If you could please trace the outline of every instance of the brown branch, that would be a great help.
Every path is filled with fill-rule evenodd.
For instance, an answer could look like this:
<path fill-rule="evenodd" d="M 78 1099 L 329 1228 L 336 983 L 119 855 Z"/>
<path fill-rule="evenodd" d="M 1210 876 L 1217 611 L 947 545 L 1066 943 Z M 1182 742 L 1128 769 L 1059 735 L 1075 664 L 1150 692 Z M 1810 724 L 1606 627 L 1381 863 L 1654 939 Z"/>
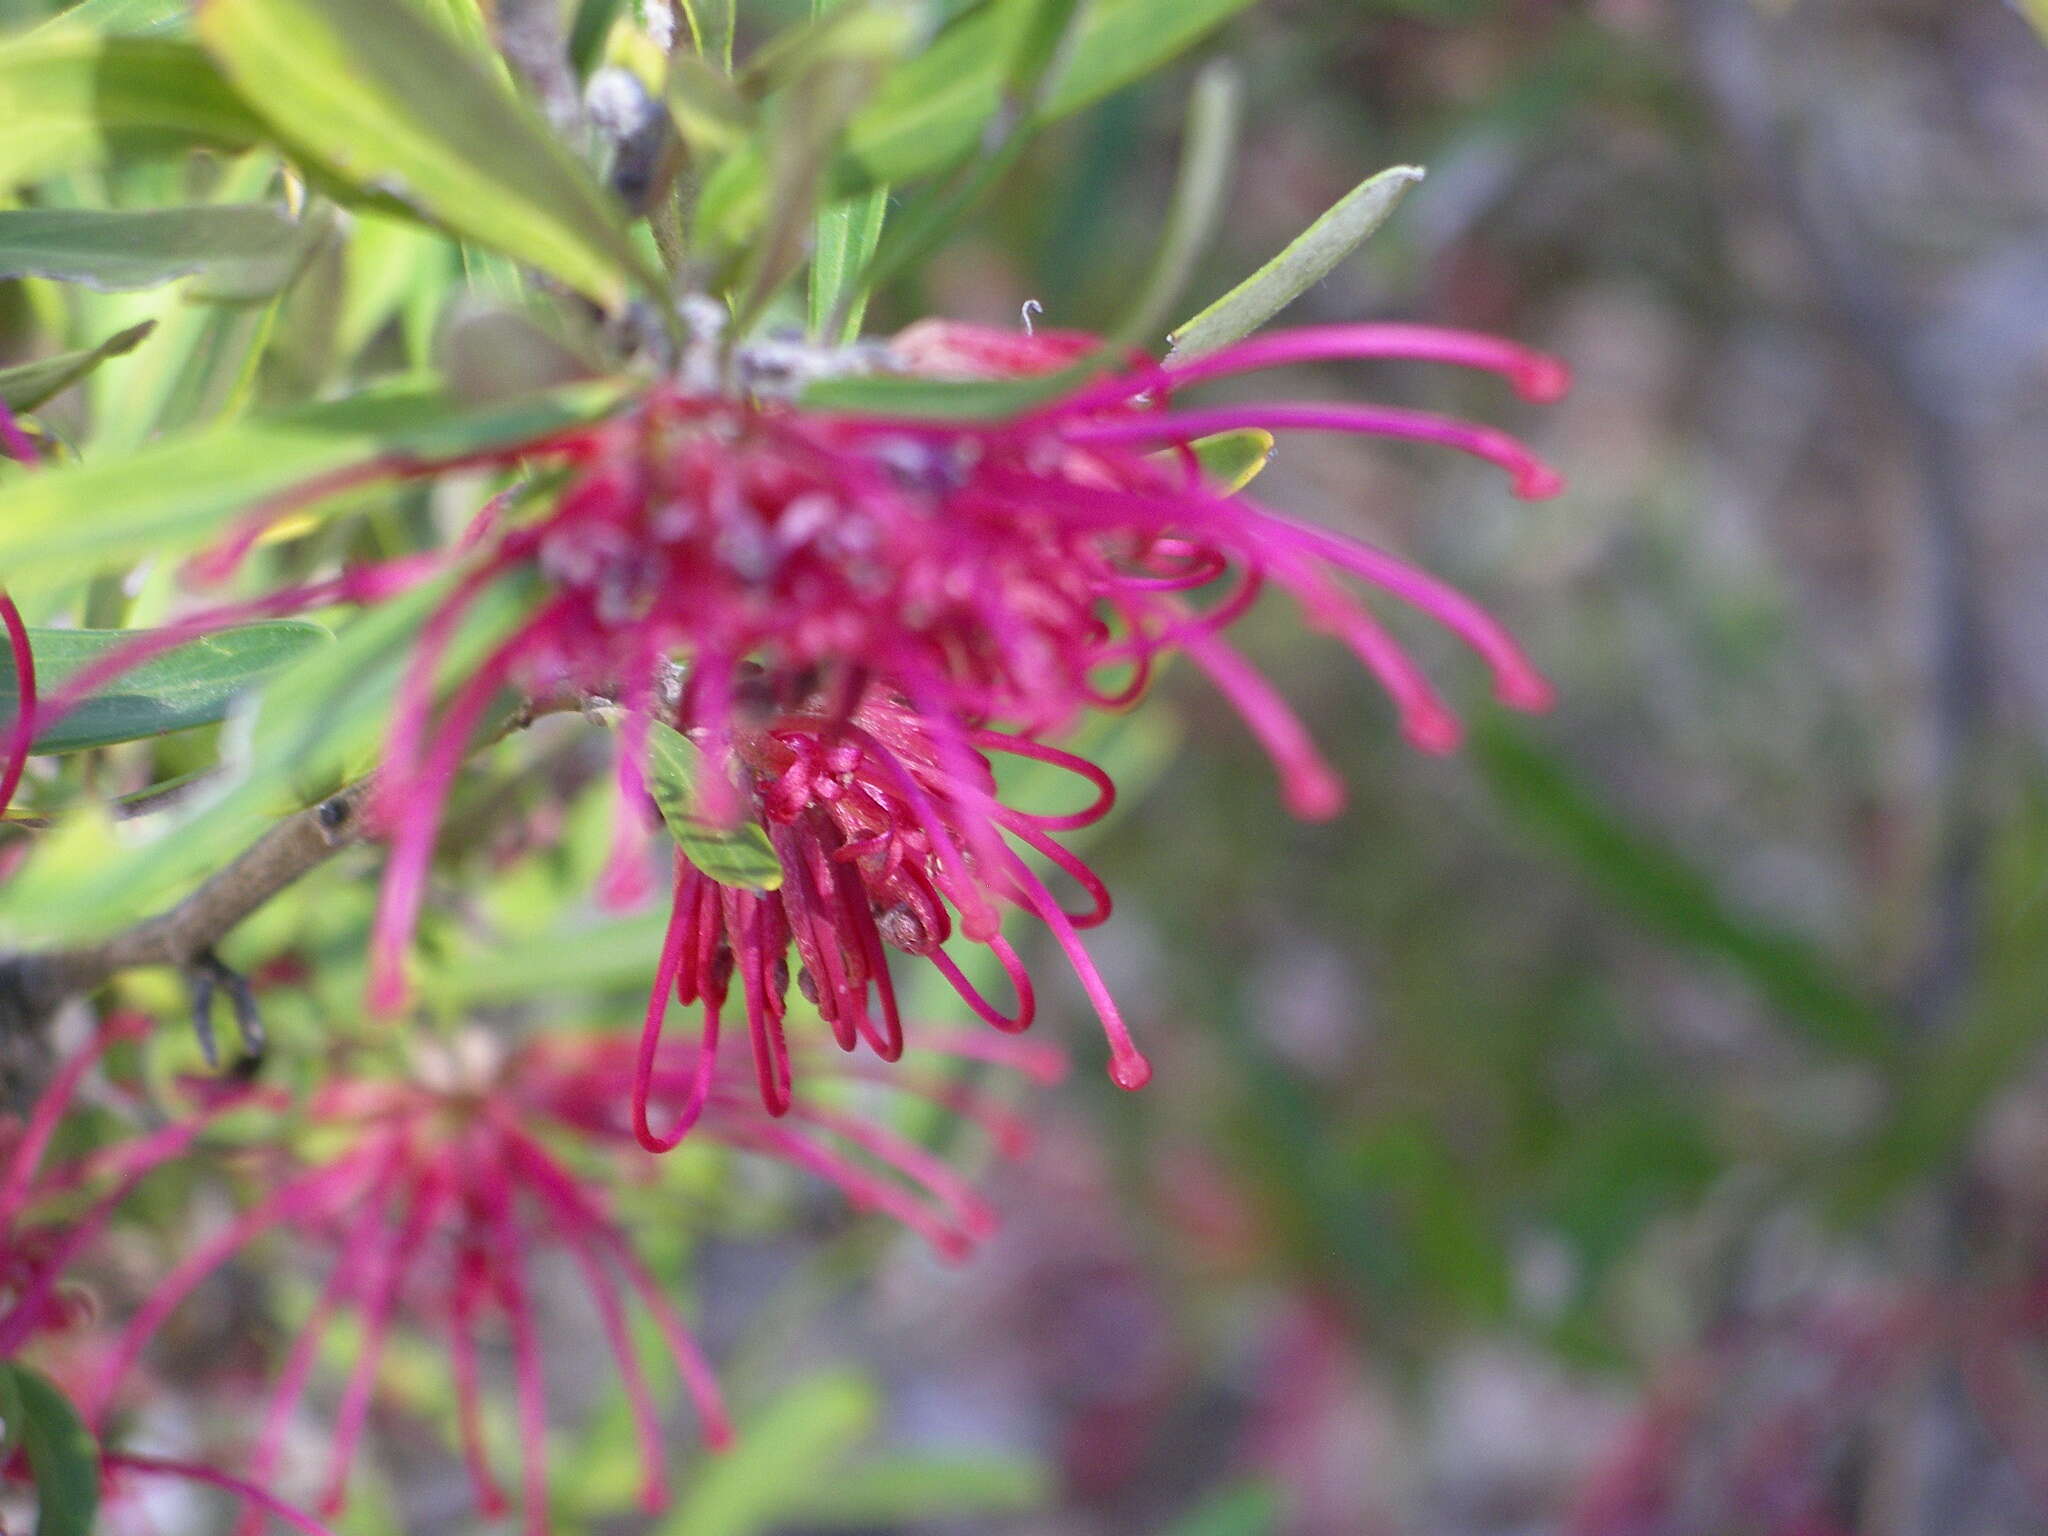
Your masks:
<path fill-rule="evenodd" d="M 36 1030 L 66 1000 L 93 990 L 127 968 L 166 966 L 189 971 L 250 914 L 361 835 L 361 814 L 372 781 L 365 777 L 317 805 L 290 816 L 268 830 L 241 855 L 168 910 L 93 945 L 0 958 L 0 1028 Z"/>
<path fill-rule="evenodd" d="M 0 955 L 0 1079 L 19 1075 L 8 1070 L 9 1043 L 35 1054 L 23 1037 L 41 1037 L 49 1019 L 66 1001 L 90 992 L 126 969 L 151 966 L 173 967 L 199 983 L 231 977 L 213 950 L 235 927 L 284 890 L 364 835 L 363 813 L 374 783 L 374 774 L 355 781 L 327 799 L 274 825 L 246 850 L 175 905 L 94 945 Z M 476 744 L 476 751 L 488 748 L 546 715 L 584 709 L 589 702 L 582 695 L 562 692 L 523 701 Z M 202 984 L 194 993 L 202 1042 L 208 1038 L 204 1006 L 211 995 Z M 677 685 L 672 668 L 662 698 L 672 704 Z"/>

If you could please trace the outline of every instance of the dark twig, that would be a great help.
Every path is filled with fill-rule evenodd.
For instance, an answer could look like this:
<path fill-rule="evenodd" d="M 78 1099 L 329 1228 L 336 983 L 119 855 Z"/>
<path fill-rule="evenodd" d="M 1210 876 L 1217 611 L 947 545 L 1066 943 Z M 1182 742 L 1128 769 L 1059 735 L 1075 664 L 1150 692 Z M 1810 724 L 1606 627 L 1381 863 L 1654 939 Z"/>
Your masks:
<path fill-rule="evenodd" d="M 89 992 L 123 970 L 145 966 L 170 966 L 192 977 L 195 1014 L 201 1002 L 200 985 L 210 958 L 218 969 L 207 982 L 206 1001 L 224 969 L 213 956 L 214 947 L 244 919 L 360 835 L 359 814 L 371 787 L 365 778 L 317 805 L 286 818 L 261 836 L 249 849 L 170 909 L 94 945 L 0 958 L 0 1031 L 36 1030 L 66 999 Z M 202 1047 L 208 1044 L 208 1030 L 201 1028 Z"/>

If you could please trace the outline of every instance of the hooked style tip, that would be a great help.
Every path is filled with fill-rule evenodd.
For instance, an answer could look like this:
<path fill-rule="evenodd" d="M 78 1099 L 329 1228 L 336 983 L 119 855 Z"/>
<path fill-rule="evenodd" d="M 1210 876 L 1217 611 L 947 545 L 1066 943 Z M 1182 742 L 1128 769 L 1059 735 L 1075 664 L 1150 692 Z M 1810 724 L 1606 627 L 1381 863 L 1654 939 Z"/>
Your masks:
<path fill-rule="evenodd" d="M 1335 818 L 1343 809 L 1346 797 L 1345 787 L 1332 771 L 1318 764 L 1315 768 L 1304 767 L 1288 771 L 1283 786 L 1284 801 L 1291 814 L 1304 821 L 1326 821 Z"/>
<path fill-rule="evenodd" d="M 1532 458 L 1514 470 L 1512 492 L 1518 499 L 1533 501 L 1552 499 L 1565 489 L 1565 478 L 1555 469 L 1539 460 Z"/>
<path fill-rule="evenodd" d="M 1447 756 L 1456 752 L 1463 744 L 1464 734 L 1462 723 L 1446 710 L 1415 708 L 1405 713 L 1402 724 L 1402 734 L 1414 749 L 1433 756 Z"/>
<path fill-rule="evenodd" d="M 1153 1067 L 1142 1054 L 1133 1048 L 1113 1055 L 1108 1068 L 1111 1079 L 1119 1087 L 1127 1091 L 1136 1091 L 1142 1089 L 1151 1081 Z"/>
<path fill-rule="evenodd" d="M 1502 705 L 1520 712 L 1536 714 L 1545 713 L 1554 708 L 1557 701 L 1557 692 L 1553 684 L 1541 674 L 1531 669 L 1523 672 L 1501 674 L 1496 683 L 1495 696 Z"/>
<path fill-rule="evenodd" d="M 1509 382 L 1520 397 L 1533 403 L 1544 404 L 1554 403 L 1568 394 L 1572 385 L 1572 375 L 1569 365 L 1560 359 L 1542 353 L 1531 353 L 1514 371 Z"/>

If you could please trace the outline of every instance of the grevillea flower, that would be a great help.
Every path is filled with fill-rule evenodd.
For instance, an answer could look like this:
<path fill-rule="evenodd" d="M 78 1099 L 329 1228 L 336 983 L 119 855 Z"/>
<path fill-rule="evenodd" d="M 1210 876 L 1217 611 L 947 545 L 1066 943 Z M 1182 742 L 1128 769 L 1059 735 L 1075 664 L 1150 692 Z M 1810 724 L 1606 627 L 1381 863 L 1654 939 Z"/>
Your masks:
<path fill-rule="evenodd" d="M 67 1288 L 67 1272 L 104 1230 L 117 1209 L 150 1173 L 184 1154 L 213 1121 L 239 1101 L 237 1093 L 213 1091 L 206 1106 L 187 1116 L 54 1168 L 45 1165 L 50 1145 L 87 1076 L 115 1042 L 145 1033 L 150 1022 L 140 1014 L 111 1014 L 87 1046 L 62 1063 L 25 1122 L 0 1122 L 0 1359 L 12 1358 L 35 1336 L 72 1327 L 91 1313 L 82 1295 Z M 39 1213 L 59 1201 L 84 1207 L 59 1218 Z"/>
<path fill-rule="evenodd" d="M 316 1090 L 307 1105 L 302 1152 L 268 1172 L 269 1193 L 178 1263 L 124 1327 L 86 1410 L 92 1423 L 102 1420 L 151 1337 L 204 1278 L 264 1232 L 287 1227 L 298 1242 L 332 1248 L 327 1277 L 270 1393 L 250 1472 L 259 1485 L 275 1477 L 286 1433 L 307 1389 L 322 1338 L 342 1308 L 359 1314 L 363 1339 L 340 1400 L 320 1510 L 340 1509 L 391 1332 L 404 1321 L 438 1336 L 448 1349 L 461 1446 L 480 1510 L 493 1514 L 510 1508 L 484 1448 L 479 1326 L 495 1313 L 510 1335 L 525 1524 L 534 1533 L 547 1529 L 546 1403 L 530 1264 L 541 1251 L 564 1252 L 584 1277 L 631 1408 L 642 1464 L 644 1506 L 659 1510 L 668 1500 L 660 1419 L 628 1330 L 626 1296 L 635 1297 L 657 1326 L 711 1444 L 724 1445 L 731 1433 L 711 1370 L 691 1332 L 608 1209 L 608 1181 L 622 1170 L 612 1155 L 633 1150 L 624 1108 L 635 1065 L 632 1043 L 587 1036 L 536 1040 L 509 1054 L 476 1031 L 446 1050 L 421 1048 L 413 1080 L 339 1076 Z M 784 1121 L 770 1120 L 750 1095 L 718 1091 L 703 1114 L 706 1135 L 785 1160 L 833 1181 L 857 1204 L 886 1210 L 955 1254 L 989 1225 L 988 1211 L 947 1167 L 913 1144 L 838 1109 L 798 1102 Z M 650 1077 L 657 1102 L 683 1092 L 703 1074 L 684 1052 L 658 1058 Z M 983 1115 L 981 1106 L 955 1098 L 954 1107 Z"/>
<path fill-rule="evenodd" d="M 99 1459 L 100 1476 L 99 1503 L 101 1519 L 95 1530 L 112 1532 L 128 1529 L 153 1532 L 157 1528 L 141 1519 L 124 1526 L 121 1517 L 135 1479 L 166 1478 L 226 1494 L 244 1506 L 251 1525 L 258 1528 L 267 1517 L 309 1536 L 334 1536 L 321 1522 L 253 1483 L 202 1463 L 135 1453 L 102 1450 Z M 0 1483 L 12 1482 L 34 1488 L 33 1473 L 24 1450 L 18 1449 L 0 1469 Z"/>
<path fill-rule="evenodd" d="M 1051 835 L 1095 822 L 1111 808 L 1115 789 L 1105 773 L 1084 759 L 1013 734 L 980 729 L 967 734 L 963 762 L 942 757 L 921 716 L 902 702 L 868 692 L 850 706 L 763 711 L 730 733 L 733 762 L 783 870 L 782 884 L 774 892 L 719 884 L 678 851 L 670 918 L 644 1024 L 632 1099 L 634 1134 L 651 1151 L 675 1146 L 709 1103 L 724 1006 L 734 977 L 741 987 L 761 1103 L 774 1115 L 790 1106 L 791 1069 L 784 1023 L 792 946 L 798 959 L 797 982 L 845 1051 L 864 1043 L 887 1062 L 901 1056 L 905 1037 L 886 957 L 889 948 L 929 960 L 980 1017 L 1004 1031 L 1022 1031 L 1032 1022 L 1036 996 L 1021 960 L 995 927 L 994 903 L 1009 903 L 1039 915 L 1065 948 L 1104 1019 L 1120 1081 L 1141 1082 L 1147 1069 L 1076 932 L 1109 916 L 1109 893 L 1094 872 Z M 650 1083 L 671 991 L 678 1002 L 702 1006 L 701 1077 L 667 1130 L 655 1131 L 648 1118 Z M 1095 792 L 1090 804 L 1064 815 L 1026 812 L 999 803 L 986 752 L 1014 753 L 1076 774 Z M 1008 1014 L 986 998 L 942 946 L 953 933 L 952 911 L 967 934 L 987 944 L 1016 996 Z M 1089 909 L 1067 913 L 1003 834 L 1048 859 L 1084 889 Z"/>
<path fill-rule="evenodd" d="M 786 895 L 772 902 L 681 878 L 664 972 L 716 1009 L 730 952 L 743 980 L 765 1101 L 787 1095 L 773 1003 L 790 942 L 839 1037 L 894 1051 L 886 968 L 874 937 L 941 960 L 934 937 L 950 904 L 967 939 L 1001 945 L 994 898 L 1008 899 L 1053 925 L 1109 1032 L 1115 1079 L 1134 1088 L 1148 1076 L 1092 966 L 1006 837 L 1039 850 L 1089 886 L 1096 921 L 1107 908 L 1097 882 L 1048 846 L 1050 825 L 1003 814 L 986 787 L 987 750 L 1051 757 L 1106 785 L 1099 772 L 1043 744 L 1085 711 L 1135 702 L 1163 656 L 1186 654 L 1233 704 L 1277 765 L 1287 803 L 1305 817 L 1333 815 L 1343 790 L 1297 716 L 1223 635 L 1269 585 L 1349 647 L 1390 692 L 1408 739 L 1429 752 L 1453 748 L 1459 724 L 1419 667 L 1352 588 L 1358 584 L 1424 611 L 1473 647 L 1508 706 L 1543 708 L 1550 688 L 1506 631 L 1471 600 L 1385 550 L 1287 517 L 1204 475 L 1196 445 L 1229 430 L 1326 431 L 1437 443 L 1501 465 L 1522 497 L 1553 495 L 1559 477 L 1499 430 L 1407 409 L 1291 402 L 1184 408 L 1181 392 L 1225 376 L 1316 360 L 1379 358 L 1442 362 L 1501 374 L 1527 399 L 1556 399 L 1568 381 L 1557 360 L 1484 335 L 1404 325 L 1350 325 L 1273 332 L 1171 368 L 1142 359 L 1003 418 L 958 420 L 823 410 L 660 383 L 612 418 L 485 457 L 549 474 L 550 495 L 494 499 L 446 559 L 416 556 L 259 601 L 263 613 L 403 588 L 445 567 L 452 584 L 423 630 L 398 697 L 372 814 L 392 839 L 372 961 L 372 1007 L 389 1014 L 405 1001 L 404 960 L 449 789 L 492 701 L 509 685 L 536 697 L 603 697 L 621 708 L 619 873 L 642 858 L 645 747 L 651 720 L 674 725 L 704 749 L 718 819 L 764 818 L 784 865 Z M 1093 347 L 1091 339 L 924 323 L 896 340 L 899 367 L 957 378 L 1051 371 Z M 542 597 L 442 702 L 433 681 L 476 600 L 514 574 L 538 579 Z M 199 566 L 224 573 L 286 509 L 289 498 L 254 513 Z M 851 781 L 871 814 L 858 832 L 827 806 L 828 792 Z M 908 721 L 894 740 L 859 724 L 863 710 Z M 1014 956 L 997 949 L 1021 996 L 1013 1023 L 1031 1010 Z M 443 466 L 406 462 L 381 473 L 427 473 Z M 860 891 L 833 869 L 855 864 Z"/>
<path fill-rule="evenodd" d="M 126 1012 L 108 1017 L 87 1047 L 63 1062 L 25 1122 L 0 1122 L 0 1360 L 12 1360 L 41 1337 L 78 1334 L 95 1320 L 95 1308 L 84 1292 L 67 1282 L 68 1269 L 101 1234 L 116 1209 L 151 1172 L 183 1155 L 213 1120 L 240 1100 L 237 1093 L 210 1091 L 208 1106 L 196 1114 L 62 1165 L 46 1165 L 50 1145 L 86 1078 L 115 1042 L 145 1033 L 149 1020 Z M 103 1501 L 118 1503 L 129 1477 L 168 1477 L 223 1491 L 243 1503 L 256 1526 L 267 1516 L 312 1536 L 330 1536 L 316 1520 L 253 1484 L 203 1464 L 106 1449 L 100 1456 Z M 34 1483 L 24 1450 L 19 1446 L 0 1465 L 0 1482 Z M 61 1219 L 36 1215 L 43 1206 L 75 1207 L 84 1206 Z"/>

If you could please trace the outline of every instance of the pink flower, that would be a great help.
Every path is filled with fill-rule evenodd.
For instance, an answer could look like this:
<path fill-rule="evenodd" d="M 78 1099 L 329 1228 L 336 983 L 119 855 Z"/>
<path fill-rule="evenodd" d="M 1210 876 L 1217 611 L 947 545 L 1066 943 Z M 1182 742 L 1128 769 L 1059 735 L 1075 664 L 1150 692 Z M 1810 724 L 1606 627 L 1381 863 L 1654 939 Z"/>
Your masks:
<path fill-rule="evenodd" d="M 0 1123 L 0 1359 L 12 1358 L 35 1336 L 68 1328 L 90 1314 L 84 1297 L 66 1289 L 66 1272 L 100 1235 L 117 1209 L 151 1172 L 186 1153 L 212 1122 L 242 1099 L 234 1090 L 210 1092 L 208 1103 L 193 1114 L 54 1168 L 44 1166 L 50 1144 L 88 1075 L 115 1042 L 145 1034 L 150 1023 L 143 1015 L 110 1014 L 88 1046 L 63 1063 L 23 1124 Z M 85 1198 L 84 1210 L 61 1220 L 37 1217 L 37 1208 L 59 1197 Z"/>
<path fill-rule="evenodd" d="M 644 1023 L 632 1098 L 635 1135 L 649 1150 L 668 1151 L 694 1124 L 712 1092 L 708 1074 L 683 1101 L 672 1127 L 657 1134 L 648 1120 L 649 1081 L 671 993 L 704 1014 L 699 1062 L 707 1074 L 716 1058 L 724 1005 L 735 976 L 742 992 L 761 1103 L 774 1116 L 790 1104 L 791 1071 L 784 1025 L 791 948 L 799 959 L 796 980 L 845 1051 L 864 1043 L 887 1062 L 901 1056 L 905 1037 L 885 951 L 891 948 L 929 960 L 984 1020 L 1009 1033 L 1028 1028 L 1036 1007 L 1030 978 L 997 927 L 996 902 L 1023 907 L 1046 922 L 1070 958 L 1103 1019 L 1119 1080 L 1135 1087 L 1149 1071 L 1076 932 L 1109 916 L 1110 895 L 1092 870 L 1050 835 L 1098 820 L 1113 804 L 1114 786 L 1093 763 L 1024 737 L 986 730 L 968 732 L 961 752 L 944 757 L 920 717 L 903 702 L 869 692 L 844 713 L 815 709 L 766 714 L 730 735 L 731 758 L 783 870 L 783 884 L 773 892 L 720 885 L 678 852 L 670 920 Z M 985 752 L 1014 753 L 1071 771 L 1096 791 L 1090 805 L 1062 815 L 1028 813 L 1000 804 Z M 956 911 L 964 934 L 989 946 L 1017 998 L 1008 1014 L 986 999 L 945 950 Z M 1068 914 L 1003 836 L 1045 856 L 1084 889 L 1090 909 Z"/>
<path fill-rule="evenodd" d="M 285 1434 L 305 1394 L 321 1340 L 339 1310 L 358 1313 L 363 1339 L 340 1402 L 320 1511 L 340 1509 L 391 1331 L 404 1320 L 439 1337 L 448 1352 L 463 1455 L 480 1510 L 496 1514 L 510 1507 L 483 1447 L 479 1327 L 495 1315 L 510 1334 L 526 1529 L 547 1528 L 546 1403 L 530 1265 L 540 1251 L 562 1251 L 582 1274 L 628 1398 L 641 1454 L 644 1506 L 659 1510 L 668 1500 L 660 1419 L 627 1328 L 628 1295 L 652 1317 L 713 1446 L 731 1435 L 714 1377 L 690 1331 L 609 1211 L 608 1182 L 637 1154 L 623 1111 L 635 1067 L 632 1043 L 594 1036 L 540 1039 L 506 1055 L 487 1036 L 471 1032 L 446 1051 L 423 1050 L 414 1081 L 339 1076 L 316 1090 L 306 1109 L 305 1151 L 268 1170 L 268 1194 L 180 1262 L 124 1327 L 86 1410 L 99 1423 L 152 1336 L 199 1283 L 258 1236 L 281 1228 L 334 1254 L 311 1316 L 293 1342 L 270 1395 L 250 1474 L 259 1487 L 275 1477 Z M 953 1254 L 987 1227 L 988 1211 L 947 1167 L 914 1145 L 834 1107 L 798 1102 L 785 1122 L 770 1121 L 748 1095 L 715 1091 L 704 1114 L 705 1132 L 728 1145 L 777 1157 L 833 1181 L 857 1204 L 885 1210 Z M 700 1077 L 697 1062 L 673 1051 L 656 1058 L 649 1082 L 661 1100 Z M 980 1116 L 983 1107 L 961 1099 L 954 1106 Z"/>
<path fill-rule="evenodd" d="M 1184 408 L 1181 393 L 1216 378 L 1313 360 L 1376 358 L 1442 362 L 1501 374 L 1527 399 L 1556 399 L 1568 381 L 1558 361 L 1487 336 L 1400 324 L 1276 331 L 1173 368 L 1142 359 L 1002 419 L 958 420 L 814 410 L 657 384 L 614 419 L 505 451 L 499 459 L 559 473 L 562 489 L 529 513 L 516 490 L 494 500 L 447 556 L 411 556 L 230 610 L 239 618 L 335 600 L 374 600 L 451 566 L 457 578 L 422 632 L 397 702 L 372 814 L 392 839 L 372 956 L 372 1006 L 388 1014 L 405 1001 L 404 962 L 450 788 L 494 699 L 509 685 L 536 697 L 603 698 L 621 707 L 619 844 L 606 891 L 630 895 L 644 847 L 644 755 L 650 720 L 675 725 L 705 750 L 718 819 L 762 818 L 784 867 L 784 889 L 773 900 L 681 871 L 663 972 L 715 1022 L 733 967 L 740 976 L 764 1099 L 772 1108 L 787 1095 L 779 1003 L 791 944 L 840 1041 L 897 1050 L 885 946 L 925 955 L 952 974 L 938 943 L 950 926 L 994 948 L 1019 995 L 1008 1016 L 954 978 L 978 1014 L 1016 1028 L 1031 1014 L 1030 985 L 999 934 L 997 903 L 1019 905 L 1046 922 L 1075 965 L 1110 1038 L 1113 1076 L 1134 1088 L 1149 1075 L 1074 931 L 1108 914 L 1099 880 L 1050 840 L 1057 823 L 1003 809 L 992 794 L 985 753 L 1002 750 L 1059 762 L 1110 792 L 1100 771 L 1044 743 L 1086 711 L 1134 703 L 1164 657 L 1185 653 L 1229 700 L 1276 763 L 1288 805 L 1308 818 L 1335 814 L 1343 788 L 1283 698 L 1224 637 L 1268 585 L 1287 594 L 1386 685 L 1410 741 L 1434 753 L 1455 747 L 1461 728 L 1427 677 L 1364 602 L 1359 586 L 1420 609 L 1471 645 L 1508 706 L 1542 709 L 1551 689 L 1506 631 L 1473 601 L 1384 550 L 1283 515 L 1203 475 L 1195 445 L 1229 430 L 1326 431 L 1437 443 L 1500 465 L 1522 497 L 1554 495 L 1559 477 L 1516 440 L 1488 427 L 1398 408 L 1291 402 Z M 1047 372 L 1093 347 L 1084 336 L 1012 334 L 928 321 L 895 342 L 904 369 L 969 379 Z M 539 578 L 535 606 L 441 702 L 434 681 L 471 605 L 506 578 Z M 1090 910 L 1063 916 L 1020 857 L 1019 846 L 1050 858 L 1088 890 Z M 270 506 L 202 564 L 229 567 L 282 508 Z M 390 464 L 383 474 L 429 473 L 436 465 Z"/>

